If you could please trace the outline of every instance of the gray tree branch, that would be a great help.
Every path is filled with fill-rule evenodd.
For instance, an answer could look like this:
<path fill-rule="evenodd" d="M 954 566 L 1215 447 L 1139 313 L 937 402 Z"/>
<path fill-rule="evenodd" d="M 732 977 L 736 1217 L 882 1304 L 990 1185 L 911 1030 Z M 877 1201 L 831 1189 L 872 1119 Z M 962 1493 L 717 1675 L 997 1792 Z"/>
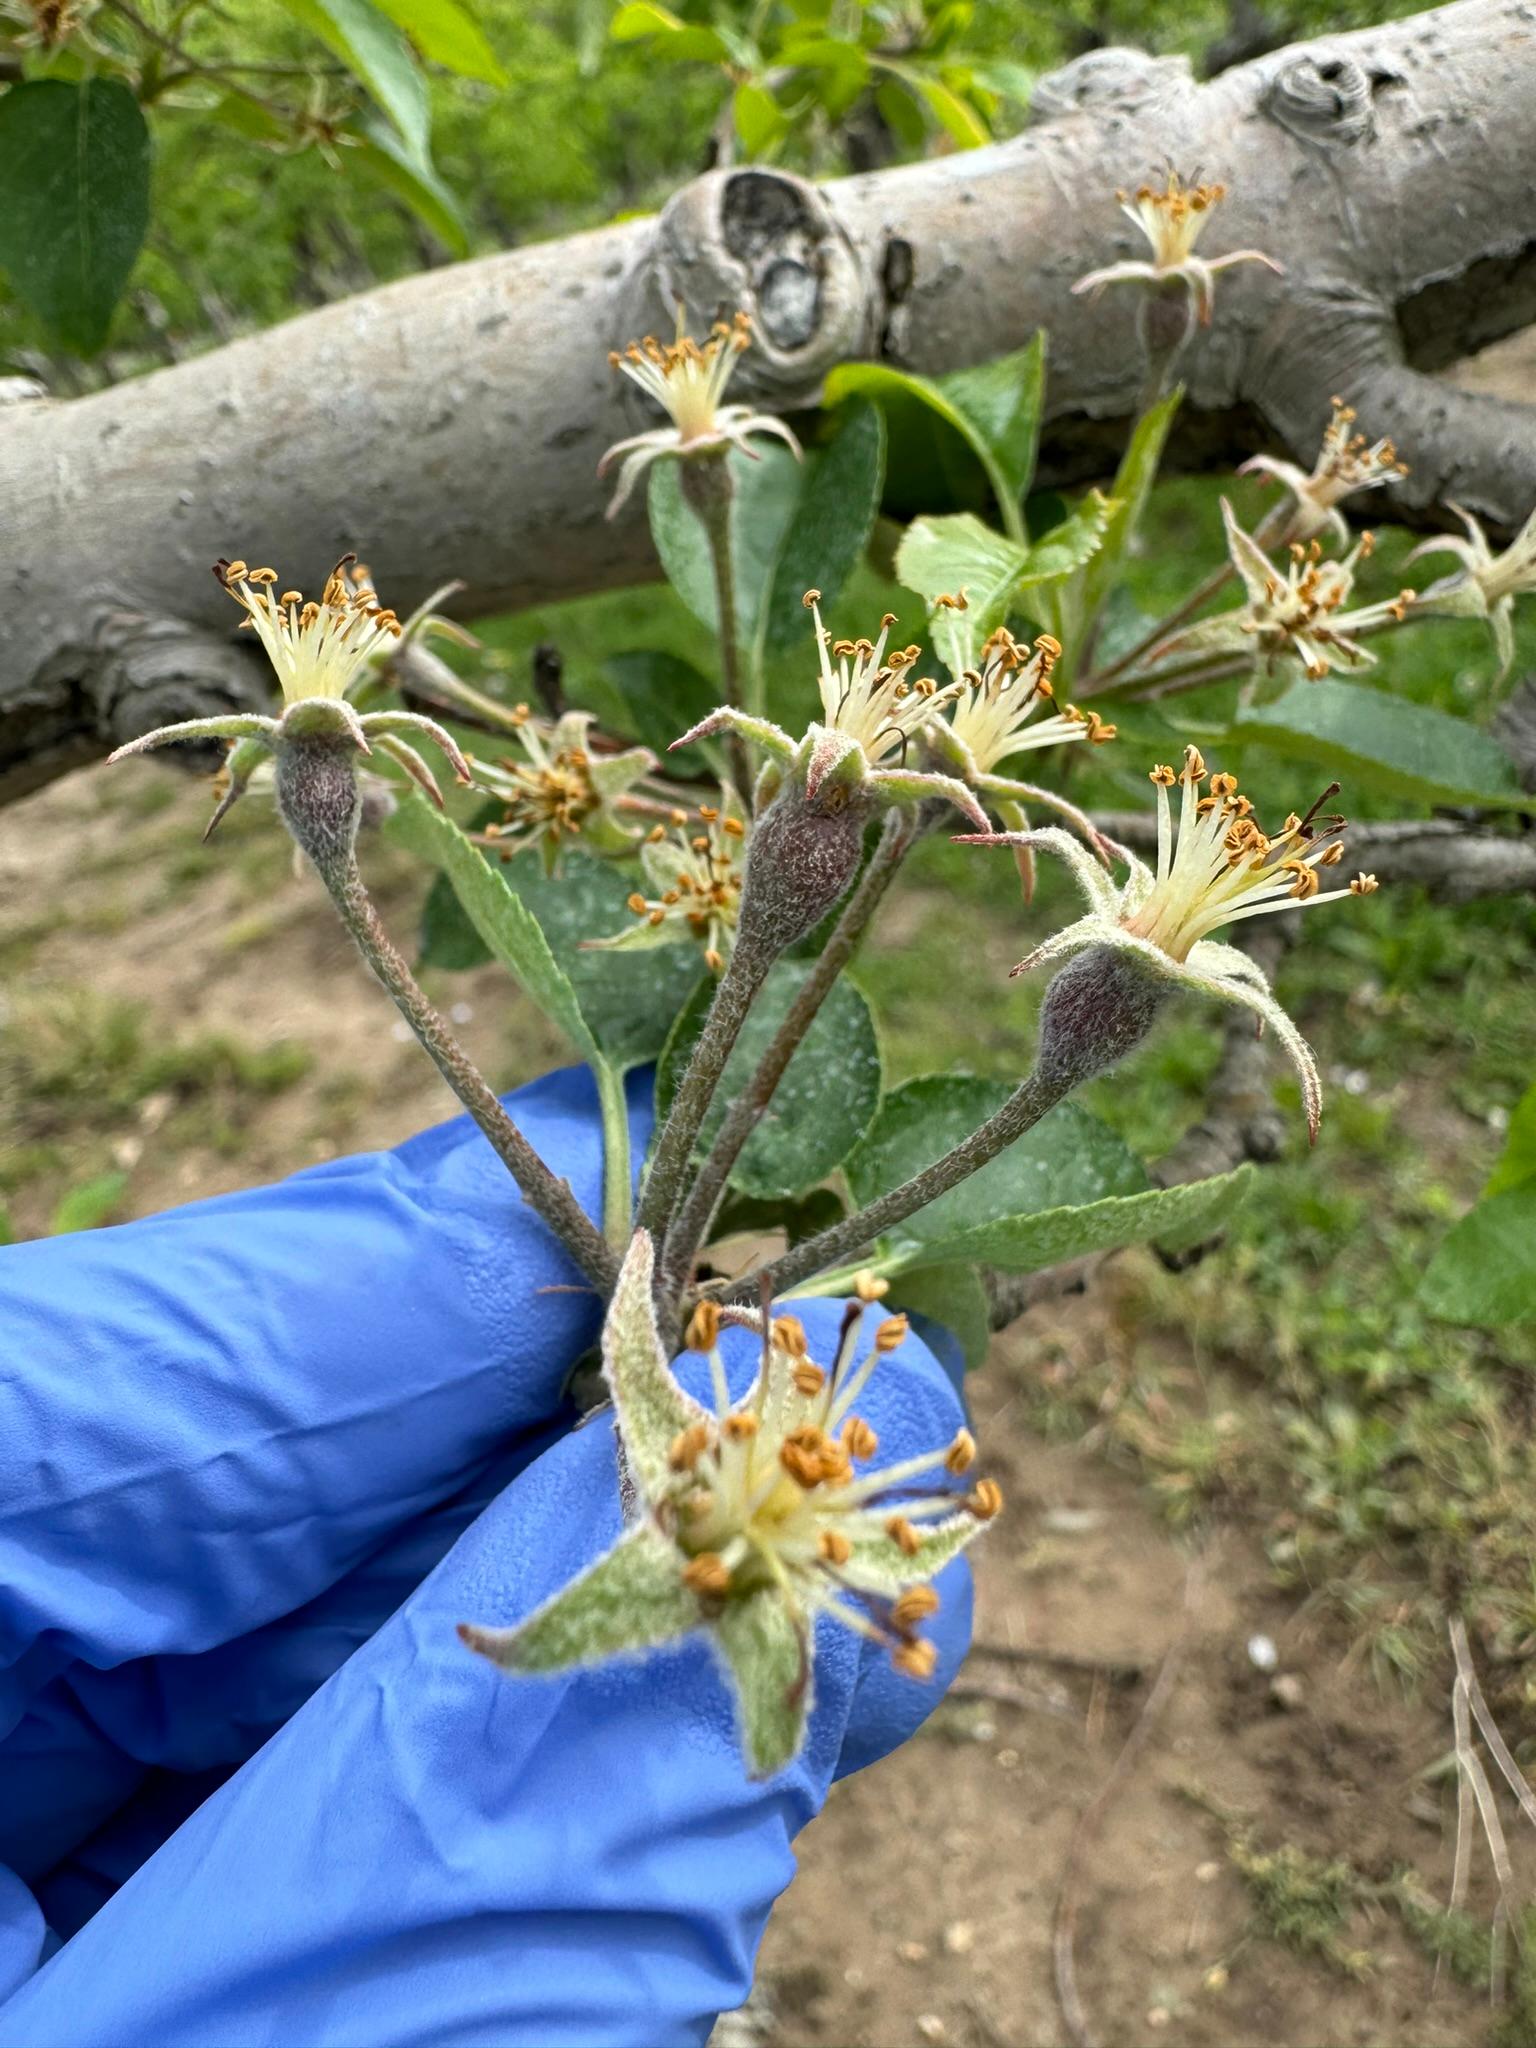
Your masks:
<path fill-rule="evenodd" d="M 465 581 L 457 607 L 467 617 L 637 581 L 657 573 L 641 507 L 610 526 L 594 470 L 601 449 L 637 422 L 606 365 L 607 349 L 687 308 L 696 323 L 744 305 L 760 339 L 746 363 L 759 403 L 785 410 L 811 402 L 835 362 L 861 355 L 932 373 L 997 356 L 1046 327 L 1053 345 L 1043 475 L 1062 482 L 1102 474 L 1114 460 L 1140 384 L 1134 289 L 1114 288 L 1097 304 L 1071 296 L 1074 278 L 1133 250 L 1135 234 L 1113 201 L 1171 160 L 1225 180 L 1232 195 L 1207 234 L 1211 251 L 1258 245 L 1286 265 L 1283 279 L 1250 265 L 1222 277 L 1215 319 L 1188 361 L 1189 403 L 1176 461 L 1221 465 L 1268 438 L 1309 460 L 1335 390 L 1357 401 L 1370 431 L 1392 430 L 1412 466 L 1397 511 L 1426 518 L 1452 493 L 1506 529 L 1536 502 L 1536 413 L 1437 383 L 1430 372 L 1530 320 L 1536 303 L 1536 23 L 1525 0 L 1466 0 L 1411 19 L 1262 56 L 1199 85 L 1181 61 L 1099 50 L 1040 83 L 1032 128 L 1000 146 L 814 187 L 769 168 L 714 171 L 682 190 L 660 215 L 410 278 L 83 399 L 19 401 L 0 412 L 0 800 L 164 716 L 156 699 L 103 680 L 116 621 L 176 622 L 177 681 L 185 709 L 220 710 L 251 685 L 220 645 L 234 620 L 206 565 L 221 552 L 269 561 L 306 586 L 356 547 L 401 615 L 450 576 Z"/>

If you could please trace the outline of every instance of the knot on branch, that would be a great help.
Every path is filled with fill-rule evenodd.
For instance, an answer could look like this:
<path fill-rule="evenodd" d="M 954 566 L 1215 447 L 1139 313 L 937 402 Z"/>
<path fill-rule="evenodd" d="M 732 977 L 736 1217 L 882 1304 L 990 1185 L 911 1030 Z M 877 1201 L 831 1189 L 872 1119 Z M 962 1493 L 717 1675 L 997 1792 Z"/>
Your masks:
<path fill-rule="evenodd" d="M 870 286 L 853 246 L 822 193 L 803 179 L 779 170 L 753 167 L 709 172 L 677 193 L 659 216 L 652 250 L 633 284 L 628 312 L 636 331 L 672 319 L 681 303 L 694 331 L 744 308 L 752 318 L 755 345 L 742 365 L 741 382 L 778 401 L 813 389 L 835 363 L 862 350 L 869 322 Z"/>
<path fill-rule="evenodd" d="M 1272 118 L 1300 141 L 1349 147 L 1373 134 L 1375 123 L 1372 81 L 1363 68 L 1350 56 L 1305 50 L 1283 61 L 1266 89 L 1263 103 Z"/>
<path fill-rule="evenodd" d="M 1159 57 L 1131 48 L 1112 47 L 1088 52 L 1038 80 L 1031 97 L 1029 125 L 1039 125 L 1077 111 L 1103 112 L 1119 109 L 1143 109 L 1181 97 L 1194 88 L 1191 62 L 1184 56 Z"/>
<path fill-rule="evenodd" d="M 271 697 L 261 667 L 245 645 L 174 619 L 152 618 L 115 611 L 105 614 L 97 633 L 93 660 L 80 679 L 94 704 L 98 732 L 107 746 L 116 747 L 163 725 L 236 711 L 266 711 Z M 221 744 L 174 749 L 180 766 L 206 771 L 223 757 Z"/>

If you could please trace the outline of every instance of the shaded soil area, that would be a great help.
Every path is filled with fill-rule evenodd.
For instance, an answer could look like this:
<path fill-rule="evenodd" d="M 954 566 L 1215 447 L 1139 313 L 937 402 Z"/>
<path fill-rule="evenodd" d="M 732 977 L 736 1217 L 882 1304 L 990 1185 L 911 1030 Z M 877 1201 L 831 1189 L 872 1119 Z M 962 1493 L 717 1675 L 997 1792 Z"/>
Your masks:
<path fill-rule="evenodd" d="M 978 1556 L 978 1643 L 957 1696 L 906 1751 L 840 1788 L 801 1842 L 801 1872 L 772 1919 L 752 2006 L 722 2022 L 720 2043 L 800 2048 L 950 2042 L 970 2048 L 1055 2048 L 1072 2040 L 1056 1991 L 1052 1944 L 1078 1826 L 1143 1712 L 1170 1646 L 1180 1646 L 1161 1709 L 1077 1853 L 1073 1954 L 1086 2028 L 1106 2048 L 1143 2044 L 1463 2044 L 1489 2039 L 1487 1982 L 1462 1982 L 1396 1902 L 1406 1871 L 1425 1900 L 1449 1898 L 1457 1823 L 1450 1709 L 1438 1683 L 1413 1700 L 1385 1693 L 1344 1636 L 1300 1595 L 1277 1593 L 1259 1527 L 1231 1521 L 1196 1543 L 1175 1541 L 1136 1477 L 1086 1447 L 1043 1443 L 1027 1426 L 1033 1378 L 1064 1350 L 1086 1359 L 1113 1308 L 1113 1271 L 1088 1296 L 1059 1303 L 1001 1341 L 971 1387 L 978 1429 L 1011 1507 Z M 114 1220 L 277 1175 L 343 1150 L 390 1144 L 453 1107 L 343 939 L 313 877 L 296 874 L 260 798 L 249 799 L 211 850 L 196 846 L 208 795 L 149 763 L 93 771 L 0 813 L 0 1193 L 17 1236 L 57 1227 L 61 1202 L 105 1183 L 92 1220 Z M 438 991 L 472 1051 L 503 1085 L 559 1059 L 558 1044 L 491 969 L 445 980 Z M 369 854 L 387 916 L 408 931 L 421 881 L 381 848 Z M 1496 1900 L 1480 1840 L 1466 1905 L 1485 1928 Z"/>

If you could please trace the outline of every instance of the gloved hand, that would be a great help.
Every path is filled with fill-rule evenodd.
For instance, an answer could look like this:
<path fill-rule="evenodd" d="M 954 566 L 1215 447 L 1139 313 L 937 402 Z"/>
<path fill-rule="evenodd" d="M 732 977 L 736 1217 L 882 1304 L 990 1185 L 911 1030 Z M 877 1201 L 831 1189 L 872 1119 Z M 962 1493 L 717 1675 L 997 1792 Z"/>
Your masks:
<path fill-rule="evenodd" d="M 791 1874 L 790 1836 L 818 1809 L 833 1776 L 885 1754 L 931 1710 L 965 1646 L 969 1581 L 962 1562 L 941 1578 L 940 1673 L 926 1686 L 891 1671 L 844 1631 L 822 1623 L 811 1739 L 794 1767 L 762 1786 L 745 1779 L 723 1685 L 703 1643 L 565 1678 L 513 1681 L 462 1649 L 453 1625 L 517 1620 L 612 1541 L 619 1515 L 612 1431 L 604 1418 L 574 1432 L 560 1392 L 572 1361 L 597 1335 L 597 1303 L 463 1120 L 400 1148 L 118 1230 L 12 1248 L 0 1263 L 0 1864 L 0 2043 L 227 2048 L 246 2043 L 655 2043 L 702 2040 L 716 2011 L 741 2001 L 768 1906 Z M 944 1441 L 959 1417 L 958 1397 L 931 1353 L 912 1340 L 876 1374 L 864 1406 L 890 1460 Z M 515 1099 L 518 1120 L 595 1211 L 601 1146 L 589 1077 L 554 1075 Z M 840 1309 L 802 1303 L 813 1350 L 830 1351 Z M 732 1375 L 750 1376 L 750 1341 L 736 1338 Z M 650 1112 L 636 1090 L 637 1157 Z"/>

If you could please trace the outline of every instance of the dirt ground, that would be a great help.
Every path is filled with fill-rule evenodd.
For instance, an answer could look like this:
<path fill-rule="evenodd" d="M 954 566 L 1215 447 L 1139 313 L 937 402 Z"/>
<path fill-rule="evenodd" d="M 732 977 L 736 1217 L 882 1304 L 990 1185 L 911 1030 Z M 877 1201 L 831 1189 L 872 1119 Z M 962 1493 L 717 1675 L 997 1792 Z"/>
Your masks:
<path fill-rule="evenodd" d="M 1054 2048 L 1071 2040 L 1053 1984 L 1052 1929 L 1076 1828 L 1140 1715 L 1170 1645 L 1183 1648 L 1161 1709 L 1078 1858 L 1075 1967 L 1088 2029 L 1107 2048 L 1154 2042 L 1329 2048 L 1353 2044 L 1470 2044 L 1487 2037 L 1487 1992 L 1456 1984 L 1385 1907 L 1352 1915 L 1331 1959 L 1278 1943 L 1258 1925 L 1254 1883 L 1239 1872 L 1232 1845 L 1346 1859 L 1364 1882 L 1407 1866 L 1440 1901 L 1450 1892 L 1455 1810 L 1447 1702 L 1389 1697 L 1296 1597 L 1275 1593 L 1257 1527 L 1227 1526 L 1207 1548 L 1190 1598 L 1191 1562 L 1134 1479 L 1088 1448 L 1045 1445 L 1023 1423 L 1031 1375 L 1091 1361 L 1106 1310 L 1101 1291 L 1054 1305 L 1001 1341 L 971 1389 L 978 1430 L 1011 1502 L 1007 1520 L 978 1553 L 978 1648 L 964 1672 L 960 1697 L 903 1753 L 839 1788 L 801 1843 L 801 1872 L 772 1919 L 752 2006 L 722 2023 L 721 2044 Z M 387 1144 L 447 1113 L 451 1104 L 349 951 L 312 877 L 297 875 L 258 797 L 205 854 L 195 845 L 208 796 L 150 763 L 80 774 L 0 815 L 0 1043 L 25 1038 L 50 1005 L 109 999 L 140 1005 L 151 1050 L 225 1036 L 258 1051 L 284 1040 L 307 1054 L 307 1069 L 259 1101 L 223 1107 L 189 1080 L 68 1126 L 59 1159 L 9 1197 L 15 1230 L 40 1231 L 71 1173 L 126 1172 L 117 1217 L 265 1179 L 340 1150 Z M 443 983 L 468 1044 L 501 1083 L 544 1068 L 557 1051 L 487 969 Z M 384 853 L 370 858 L 396 928 L 407 930 L 421 884 Z M 1135 1667 L 1134 1676 L 986 1655 L 986 1645 Z M 0 1132 L 38 1129 L 35 1103 L 0 1100 Z M 1485 1857 L 1468 1902 L 1490 1910 Z M 1274 1644 L 1270 1671 L 1249 1652 L 1254 1636 Z"/>

